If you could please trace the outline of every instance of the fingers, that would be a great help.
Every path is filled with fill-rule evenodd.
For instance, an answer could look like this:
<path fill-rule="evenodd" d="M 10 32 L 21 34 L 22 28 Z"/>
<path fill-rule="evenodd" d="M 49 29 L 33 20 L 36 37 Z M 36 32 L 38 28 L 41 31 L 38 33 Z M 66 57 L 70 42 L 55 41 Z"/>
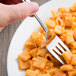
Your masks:
<path fill-rule="evenodd" d="M 38 4 L 33 2 L 23 2 L 25 3 L 21 3 L 16 5 L 10 5 L 8 8 L 8 13 L 10 18 L 9 21 L 12 22 L 26 18 L 28 16 L 30 16 L 37 12 L 39 8 Z"/>
<path fill-rule="evenodd" d="M 0 3 L 0 30 L 1 30 L 7 25 L 13 22 L 26 18 L 27 16 L 31 16 L 32 15 L 36 12 L 38 11 L 39 7 L 37 3 L 33 2 L 23 2 L 25 3 L 21 3 L 14 5 L 5 5 Z"/>

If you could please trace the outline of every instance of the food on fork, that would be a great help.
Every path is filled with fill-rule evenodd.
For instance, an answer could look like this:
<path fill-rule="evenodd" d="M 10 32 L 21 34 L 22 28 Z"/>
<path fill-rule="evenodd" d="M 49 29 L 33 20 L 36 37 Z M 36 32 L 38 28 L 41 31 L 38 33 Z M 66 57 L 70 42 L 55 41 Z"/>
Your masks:
<path fill-rule="evenodd" d="M 45 33 L 43 29 L 42 28 L 41 26 L 39 29 L 39 33 L 35 32 L 34 31 L 30 37 L 30 39 L 26 41 L 25 46 L 26 47 L 24 51 L 19 55 L 18 54 L 19 62 L 19 69 L 22 70 L 26 70 L 25 76 L 76 76 L 76 3 L 74 3 L 74 5 L 72 7 L 68 8 L 59 8 L 57 12 L 56 11 L 52 11 L 52 13 L 53 17 L 50 17 L 45 23 L 49 30 L 51 31 L 52 35 L 53 36 L 47 36 L 51 39 L 55 34 L 63 41 L 65 45 L 67 45 L 70 50 L 68 50 L 63 53 L 62 52 L 62 57 L 63 57 L 66 63 L 63 65 L 59 64 L 59 63 L 49 52 L 46 48 L 45 45 Z M 49 44 L 49 41 L 48 42 Z"/>

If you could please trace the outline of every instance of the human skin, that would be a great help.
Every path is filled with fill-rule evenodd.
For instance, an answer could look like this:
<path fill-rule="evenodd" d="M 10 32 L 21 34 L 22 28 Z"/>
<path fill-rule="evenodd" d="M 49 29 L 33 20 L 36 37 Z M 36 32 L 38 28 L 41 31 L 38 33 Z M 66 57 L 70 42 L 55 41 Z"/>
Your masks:
<path fill-rule="evenodd" d="M 11 5 L 7 5 L 0 3 L 0 33 L 2 31 L 4 27 L 11 23 L 25 18 L 32 15 L 38 11 L 39 7 L 37 3 L 33 2 L 22 2 L 24 3 L 20 3 Z"/>

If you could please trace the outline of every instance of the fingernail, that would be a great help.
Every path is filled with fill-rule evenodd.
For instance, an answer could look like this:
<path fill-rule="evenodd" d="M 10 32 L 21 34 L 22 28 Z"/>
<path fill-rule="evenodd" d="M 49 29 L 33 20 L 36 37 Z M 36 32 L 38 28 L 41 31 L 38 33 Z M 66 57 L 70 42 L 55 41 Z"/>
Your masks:
<path fill-rule="evenodd" d="M 30 10 L 32 14 L 38 11 L 39 7 L 39 5 L 37 3 L 33 2 L 30 6 Z"/>

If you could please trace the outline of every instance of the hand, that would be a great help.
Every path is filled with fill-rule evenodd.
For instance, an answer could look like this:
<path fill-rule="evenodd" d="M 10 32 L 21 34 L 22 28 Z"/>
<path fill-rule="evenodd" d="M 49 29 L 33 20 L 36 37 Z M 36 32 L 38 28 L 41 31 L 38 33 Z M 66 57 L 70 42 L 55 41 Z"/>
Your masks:
<path fill-rule="evenodd" d="M 1 32 L 3 28 L 7 25 L 13 22 L 26 18 L 27 16 L 31 16 L 32 15 L 36 12 L 38 11 L 39 7 L 37 3 L 31 2 L 23 2 L 25 3 L 21 3 L 13 5 L 5 5 L 0 3 L 0 30 Z"/>

